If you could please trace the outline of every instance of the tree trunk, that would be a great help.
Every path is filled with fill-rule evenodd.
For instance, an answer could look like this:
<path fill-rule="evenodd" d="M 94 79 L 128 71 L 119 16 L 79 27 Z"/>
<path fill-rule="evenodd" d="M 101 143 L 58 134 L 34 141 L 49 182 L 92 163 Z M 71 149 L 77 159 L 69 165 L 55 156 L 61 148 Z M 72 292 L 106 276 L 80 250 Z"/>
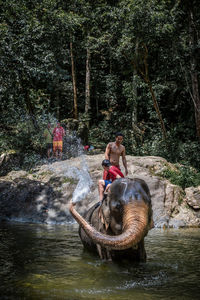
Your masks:
<path fill-rule="evenodd" d="M 134 130 L 135 126 L 137 126 L 137 100 L 136 102 L 137 96 L 137 89 L 136 78 L 137 72 L 134 68 L 133 72 L 132 83 L 133 92 L 132 96 L 133 94 L 133 100 L 134 98 L 133 102 L 132 115 L 132 126 Z"/>
<path fill-rule="evenodd" d="M 132 131 L 131 135 L 132 143 L 132 148 L 133 154 L 136 150 L 136 149 L 138 143 L 138 139 L 141 143 L 142 139 L 142 132 L 138 126 L 137 119 L 137 79 L 136 74 L 137 76 L 137 72 L 134 68 L 133 72 L 132 85 L 132 96 L 133 100 L 132 115 Z"/>
<path fill-rule="evenodd" d="M 85 113 L 88 114 L 91 108 L 90 103 L 90 51 L 87 47 L 86 67 L 86 75 L 85 92 Z"/>
<path fill-rule="evenodd" d="M 90 100 L 90 57 L 91 57 L 89 48 L 87 48 L 86 65 L 86 74 L 85 91 L 85 106 L 86 122 L 87 127 L 89 130 L 90 116 L 91 105 Z"/>
<path fill-rule="evenodd" d="M 192 72 L 191 70 L 192 86 L 193 96 L 195 108 L 195 116 L 196 128 L 197 136 L 199 139 L 200 141 L 200 99 L 199 94 L 198 81 L 198 77 L 197 72 Z"/>
<path fill-rule="evenodd" d="M 73 102 L 73 110 L 74 118 L 77 119 L 78 119 L 78 114 L 77 97 L 77 91 L 76 82 L 75 69 L 74 62 L 73 49 L 73 45 L 71 41 L 70 43 L 70 47 L 71 63 L 72 75 L 73 91 L 73 97 L 74 101 Z"/>
<path fill-rule="evenodd" d="M 35 119 L 34 107 L 31 101 L 28 90 L 29 89 L 25 88 L 21 90 L 24 92 L 25 100 L 26 107 L 28 114 L 29 115 L 33 125 L 36 130 L 39 130 L 39 128 L 36 118 Z M 27 81 L 23 81 L 22 79 L 22 87 L 27 87 L 28 85 Z"/>
<path fill-rule="evenodd" d="M 163 136 L 166 141 L 167 137 L 166 131 L 165 127 L 164 122 L 162 118 L 162 117 L 158 104 L 155 94 L 153 90 L 151 82 L 150 83 L 149 79 L 147 79 L 145 80 L 148 85 L 150 92 L 152 96 L 154 107 L 158 116 L 160 122 L 163 135 Z"/>
<path fill-rule="evenodd" d="M 153 100 L 153 104 L 160 122 L 162 132 L 164 140 L 168 139 L 167 138 L 167 135 L 164 123 L 159 107 L 152 85 L 149 78 L 148 71 L 148 66 L 147 62 L 148 52 L 147 46 L 144 44 L 141 45 L 144 50 L 143 57 L 143 65 L 144 71 L 140 66 L 139 68 L 139 64 L 133 60 L 131 62 L 133 66 L 133 67 L 141 77 L 148 86 L 149 89 Z M 126 54 L 124 55 L 129 59 Z M 138 52 L 138 49 L 136 49 L 136 52 Z M 137 46 L 138 48 L 138 45 Z M 138 57 L 138 54 L 137 55 Z"/>
<path fill-rule="evenodd" d="M 99 110 L 98 106 L 99 106 L 98 96 L 96 94 L 96 115 L 98 120 L 99 114 Z"/>
<path fill-rule="evenodd" d="M 194 10 L 193 6 L 190 6 L 189 11 L 189 34 L 190 40 L 189 42 L 191 50 L 190 59 L 190 64 L 191 68 L 190 70 L 192 86 L 192 95 L 194 106 L 195 114 L 196 130 L 197 136 L 200 141 L 200 102 L 199 89 L 198 76 L 197 67 L 198 63 L 197 62 L 197 58 L 198 54 L 196 49 L 199 47 L 197 47 L 198 41 L 198 33 L 195 25 L 194 14 Z"/>

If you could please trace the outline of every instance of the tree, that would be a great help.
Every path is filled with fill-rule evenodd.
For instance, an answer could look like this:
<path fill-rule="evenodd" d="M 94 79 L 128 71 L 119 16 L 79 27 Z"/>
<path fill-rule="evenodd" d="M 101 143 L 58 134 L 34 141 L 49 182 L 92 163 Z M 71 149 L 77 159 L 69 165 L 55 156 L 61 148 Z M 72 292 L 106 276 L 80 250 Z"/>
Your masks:
<path fill-rule="evenodd" d="M 71 61 L 72 75 L 73 89 L 74 105 L 74 118 L 77 119 L 78 119 L 78 110 L 77 99 L 77 95 L 76 78 L 74 62 L 73 48 L 73 44 L 71 40 L 70 42 L 70 47 Z"/>
<path fill-rule="evenodd" d="M 191 1 L 190 4 L 186 3 L 186 8 L 188 8 L 188 28 L 189 38 L 190 60 L 190 71 L 192 87 L 192 95 L 191 95 L 194 105 L 196 128 L 197 135 L 200 141 L 200 105 L 199 84 L 199 76 L 198 67 L 199 63 L 200 49 L 198 44 L 199 42 L 199 30 L 200 28 L 199 23 L 197 18 L 198 16 L 198 11 L 200 11 L 196 8 L 200 5 L 195 1 Z"/>

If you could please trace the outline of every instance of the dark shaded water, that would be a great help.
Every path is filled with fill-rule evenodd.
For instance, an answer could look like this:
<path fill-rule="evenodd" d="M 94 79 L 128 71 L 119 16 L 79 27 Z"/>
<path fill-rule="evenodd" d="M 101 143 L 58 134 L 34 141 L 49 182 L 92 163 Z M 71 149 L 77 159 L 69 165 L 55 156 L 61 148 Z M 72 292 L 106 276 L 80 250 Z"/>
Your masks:
<path fill-rule="evenodd" d="M 136 265 L 120 265 L 103 262 L 97 257 L 84 252 L 77 231 L 77 225 L 59 226 L 20 224 L 0 224 L 0 299 L 67 299 L 72 300 L 87 299 L 112 300 L 138 299 L 142 300 L 149 299 L 200 299 L 200 229 L 166 230 L 153 229 L 146 239 L 147 263 Z"/>

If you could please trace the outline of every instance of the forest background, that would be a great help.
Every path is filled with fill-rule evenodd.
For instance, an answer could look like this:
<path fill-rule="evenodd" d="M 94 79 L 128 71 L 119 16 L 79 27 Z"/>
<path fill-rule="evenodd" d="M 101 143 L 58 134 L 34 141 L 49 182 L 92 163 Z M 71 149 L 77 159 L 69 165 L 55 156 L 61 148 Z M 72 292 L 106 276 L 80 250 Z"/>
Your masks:
<path fill-rule="evenodd" d="M 91 144 L 96 148 L 104 150 L 107 143 L 114 140 L 114 133 L 119 130 L 125 135 L 124 143 L 128 155 L 152 155 L 161 156 L 172 162 L 195 168 L 196 175 L 200 170 L 200 108 L 199 85 L 200 42 L 199 38 L 200 22 L 200 2 L 193 0 L 189 1 L 183 0 L 109 0 L 86 1 L 80 0 L 0 0 L 0 112 L 0 152 L 15 151 L 34 157 L 44 154 L 43 132 L 48 122 L 52 123 L 59 119 L 62 124 L 76 123 L 79 132 L 81 127 L 85 133 L 82 137 L 83 144 Z"/>

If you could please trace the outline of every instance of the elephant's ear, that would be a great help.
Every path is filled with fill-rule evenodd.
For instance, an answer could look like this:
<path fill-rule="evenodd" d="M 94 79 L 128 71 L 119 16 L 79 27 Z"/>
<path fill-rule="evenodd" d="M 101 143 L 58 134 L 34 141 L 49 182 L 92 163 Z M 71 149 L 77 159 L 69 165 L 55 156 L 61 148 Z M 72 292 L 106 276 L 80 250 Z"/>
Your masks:
<path fill-rule="evenodd" d="M 148 223 L 149 225 L 148 228 L 149 226 L 148 230 L 152 230 L 150 229 L 154 228 L 153 213 L 152 209 L 150 206 L 148 218 Z"/>
<path fill-rule="evenodd" d="M 103 201 L 102 205 L 100 209 L 101 220 L 105 227 L 106 230 L 106 232 L 110 224 L 110 209 L 108 204 L 107 197 L 105 197 Z"/>

